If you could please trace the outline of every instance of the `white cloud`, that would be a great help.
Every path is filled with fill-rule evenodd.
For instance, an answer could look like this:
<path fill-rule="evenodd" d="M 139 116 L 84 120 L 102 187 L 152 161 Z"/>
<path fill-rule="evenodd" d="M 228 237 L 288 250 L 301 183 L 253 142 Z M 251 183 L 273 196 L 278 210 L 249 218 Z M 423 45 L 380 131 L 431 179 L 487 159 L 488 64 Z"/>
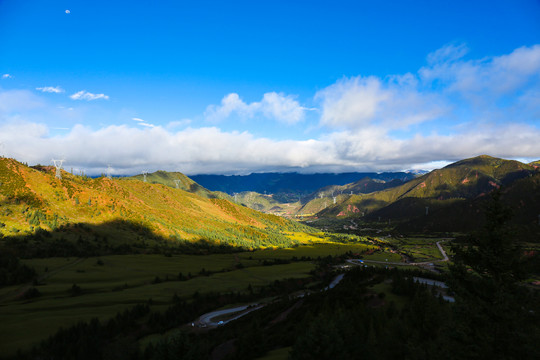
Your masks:
<path fill-rule="evenodd" d="M 466 98 L 471 96 L 488 98 L 492 101 L 494 97 L 506 96 L 519 89 L 530 86 L 538 87 L 540 80 L 540 44 L 529 47 L 521 47 L 506 55 L 497 56 L 476 60 L 465 61 L 456 56 L 448 61 L 435 61 L 418 71 L 424 81 L 444 86 L 448 91 L 460 93 Z M 430 56 L 440 60 L 438 56 L 430 55 Z"/>
<path fill-rule="evenodd" d="M 235 115 L 243 119 L 256 117 L 258 115 L 284 123 L 289 124 L 294 124 L 304 120 L 304 113 L 307 109 L 301 106 L 297 100 L 292 96 L 274 92 L 270 92 L 263 95 L 263 99 L 259 102 L 246 103 L 235 93 L 230 93 L 223 98 L 220 105 L 211 105 L 207 107 L 205 114 L 206 119 L 214 122 L 221 121 Z"/>
<path fill-rule="evenodd" d="M 14 77 L 10 74 L 6 73 L 7 74 L 4 74 L 0 77 L 3 79 L 9 79 Z"/>
<path fill-rule="evenodd" d="M 78 124 L 63 135 L 50 136 L 48 126 L 18 121 L 0 125 L 0 142 L 4 143 L 7 155 L 31 163 L 46 163 L 56 154 L 65 154 L 71 166 L 87 168 L 89 173 L 99 174 L 109 162 L 119 173 L 132 174 L 144 169 L 157 170 L 181 171 L 189 174 L 202 173 L 247 173 L 257 171 L 368 171 L 399 170 L 424 167 L 435 161 L 452 161 L 481 154 L 486 154 L 508 158 L 536 158 L 540 152 L 540 130 L 531 126 L 511 124 L 501 128 L 478 127 L 450 135 L 429 135 L 400 140 L 390 137 L 381 127 L 369 127 L 352 131 L 335 132 L 317 139 L 300 141 L 286 140 L 280 141 L 257 137 L 247 132 L 226 132 L 214 127 L 171 131 L 159 126 L 144 128 L 121 126 L 108 126 L 95 130 Z"/>
<path fill-rule="evenodd" d="M 207 107 L 205 114 L 206 118 L 210 121 L 219 121 L 223 120 L 227 118 L 234 112 L 238 113 L 241 117 L 247 117 L 250 112 L 249 106 L 240 99 L 239 95 L 235 93 L 227 94 L 221 101 L 221 106 L 211 105 Z"/>
<path fill-rule="evenodd" d="M 303 120 L 305 108 L 301 107 L 299 103 L 291 96 L 284 96 L 283 94 L 279 94 L 275 92 L 271 92 L 269 93 L 265 93 L 261 102 L 260 103 L 260 111 L 268 118 L 272 118 L 278 121 L 290 124 L 294 124 Z"/>
<path fill-rule="evenodd" d="M 430 54 L 427 65 L 417 72 L 383 77 L 345 77 L 314 95 L 320 106 L 320 129 L 323 134 L 308 140 L 280 140 L 258 137 L 247 131 L 223 131 L 216 127 L 184 128 L 193 123 L 189 118 L 171 122 L 164 127 L 148 123 L 143 119 L 120 114 L 118 122 L 132 118 L 131 126 L 103 126 L 98 129 L 71 124 L 92 122 L 80 109 L 69 112 L 48 104 L 44 96 L 25 90 L 0 91 L 0 140 L 7 155 L 29 163 L 46 162 L 56 154 L 65 154 L 73 166 L 88 169 L 88 173 L 100 174 L 109 162 L 121 173 L 132 174 L 144 169 L 155 170 L 161 169 L 195 173 L 247 173 L 257 171 L 376 171 L 430 168 L 447 162 L 483 154 L 507 158 L 537 158 L 540 153 L 540 59 L 540 45 L 517 49 L 509 54 L 477 60 L 467 60 L 465 46 L 453 45 Z M 244 102 L 236 92 L 226 95 L 219 105 L 208 106 L 205 116 L 209 120 L 218 121 L 234 117 L 246 119 L 267 118 L 293 124 L 303 120 L 307 110 L 293 97 L 269 91 L 257 102 Z M 61 133 L 52 131 L 53 127 L 68 127 L 72 129 Z"/>
<path fill-rule="evenodd" d="M 103 94 L 95 94 L 85 91 L 87 90 L 83 90 L 70 95 L 70 99 L 77 100 L 86 100 L 88 101 L 101 99 L 108 100 L 110 96 Z"/>
<path fill-rule="evenodd" d="M 384 78 L 360 76 L 342 79 L 315 94 L 315 100 L 320 102 L 321 112 L 320 124 L 328 128 L 349 129 L 357 129 L 369 126 L 381 126 L 387 130 L 410 129 L 412 125 L 433 121 L 435 126 L 440 125 L 454 127 L 468 121 L 488 123 L 520 122 L 527 123 L 538 122 L 540 110 L 540 103 L 537 96 L 540 92 L 540 45 L 519 48 L 508 54 L 476 60 L 467 60 L 463 57 L 469 52 L 464 44 L 449 44 L 427 56 L 428 65 L 420 69 L 417 74 L 393 75 Z"/>
<path fill-rule="evenodd" d="M 48 93 L 62 93 L 65 91 L 60 87 L 58 86 L 54 87 L 49 86 L 45 87 L 39 87 L 35 89 L 37 90 Z"/>
<path fill-rule="evenodd" d="M 321 124 L 329 126 L 349 126 L 356 127 L 369 124 L 375 117 L 376 113 L 380 108 L 380 104 L 389 98 L 390 94 L 382 88 L 381 81 L 377 78 L 373 77 L 365 78 L 358 77 L 349 79 L 345 78 L 317 93 L 315 97 L 322 100 L 322 109 Z"/>
<path fill-rule="evenodd" d="M 176 121 L 169 122 L 166 126 L 167 129 L 171 129 L 188 126 L 189 125 L 193 122 L 191 121 L 193 120 L 187 118 L 183 119 Z"/>
<path fill-rule="evenodd" d="M 153 128 L 151 127 L 155 127 L 155 125 L 145 122 L 145 120 L 140 118 L 133 117 L 132 120 L 137 122 L 139 126 L 148 127 Z"/>
<path fill-rule="evenodd" d="M 468 47 L 464 44 L 457 44 L 451 43 L 453 44 L 448 44 L 437 50 L 429 54 L 428 54 L 427 58 L 428 64 L 433 64 L 449 62 L 455 61 L 464 57 L 469 51 Z"/>
<path fill-rule="evenodd" d="M 385 80 L 375 77 L 362 77 L 344 78 L 332 85 L 320 91 L 315 95 L 315 99 L 321 102 L 322 113 L 320 121 L 321 125 L 340 128 L 358 128 L 378 124 L 388 129 L 395 129 L 404 128 L 410 125 L 434 119 L 446 111 L 444 104 L 435 94 L 419 91 L 417 78 L 411 74 L 406 74 L 402 76 L 391 76 Z"/>

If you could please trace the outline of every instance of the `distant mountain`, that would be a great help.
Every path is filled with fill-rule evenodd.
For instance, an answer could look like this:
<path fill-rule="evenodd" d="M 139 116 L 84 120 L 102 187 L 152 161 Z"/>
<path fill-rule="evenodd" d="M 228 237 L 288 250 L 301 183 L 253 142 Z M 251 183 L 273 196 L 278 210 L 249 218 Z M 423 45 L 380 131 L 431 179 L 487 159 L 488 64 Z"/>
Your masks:
<path fill-rule="evenodd" d="M 407 173 L 414 174 L 416 176 L 423 175 L 427 173 L 429 173 L 429 171 L 428 170 L 424 170 L 419 169 L 415 170 L 409 170 L 405 172 Z"/>
<path fill-rule="evenodd" d="M 219 198 L 206 198 L 214 195 L 179 173 L 169 174 L 158 172 L 147 176 L 147 183 L 135 178 L 108 179 L 104 177 L 93 179 L 62 172 L 62 179 L 55 179 L 54 167 L 28 167 L 12 159 L 0 158 L 0 246 L 2 238 L 29 236 L 43 231 L 61 231 L 57 238 L 77 242 L 92 241 L 106 237 L 117 245 L 144 241 L 144 234 L 153 234 L 172 241 L 190 241 L 207 240 L 213 243 L 256 248 L 261 246 L 290 245 L 294 242 L 281 232 L 308 228 L 280 217 L 261 213 Z M 173 179 L 181 179 L 182 186 L 192 192 L 176 189 Z M 172 187 L 150 182 L 157 181 L 172 182 Z"/>
<path fill-rule="evenodd" d="M 382 180 L 386 182 L 396 179 L 404 181 L 415 178 L 415 174 L 402 172 L 389 172 L 387 173 L 349 173 L 333 174 L 329 173 L 311 174 L 287 173 L 255 173 L 248 175 L 234 175 L 230 176 L 222 175 L 195 175 L 190 177 L 192 179 L 207 189 L 214 191 L 221 191 L 230 194 L 248 191 L 253 191 L 262 194 L 273 194 L 279 198 L 282 202 L 296 201 L 299 196 L 304 196 L 312 193 L 324 187 L 334 185 L 343 185 L 356 182 L 367 177 L 374 180 Z M 283 194 L 291 194 L 290 198 L 282 198 Z"/>
<path fill-rule="evenodd" d="M 245 192 L 237 193 L 230 198 L 235 202 L 261 212 L 262 212 L 285 216 L 290 216 L 295 214 L 299 206 L 299 202 L 287 203 L 276 200 L 273 195 L 267 195 L 249 191 Z"/>
<path fill-rule="evenodd" d="M 309 196 L 302 199 L 302 206 L 297 212 L 298 214 L 303 215 L 314 214 L 319 212 L 331 205 L 333 206 L 338 205 L 358 194 L 367 194 L 403 185 L 405 181 L 399 179 L 395 179 L 388 181 L 373 179 L 367 177 L 355 182 L 341 186 L 339 185 L 335 185 L 329 186 L 319 189 Z"/>

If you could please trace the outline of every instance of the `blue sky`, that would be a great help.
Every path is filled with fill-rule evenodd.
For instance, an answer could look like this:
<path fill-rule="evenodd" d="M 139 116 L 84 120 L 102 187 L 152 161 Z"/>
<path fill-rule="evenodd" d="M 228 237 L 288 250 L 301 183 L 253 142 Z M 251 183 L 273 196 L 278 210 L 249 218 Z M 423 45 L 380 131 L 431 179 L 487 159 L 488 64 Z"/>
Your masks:
<path fill-rule="evenodd" d="M 540 158 L 540 7 L 539 1 L 228 1 L 30 1 L 0 0 L 0 153 L 30 163 L 49 163 L 52 158 L 66 158 L 65 166 L 97 174 L 111 164 L 117 175 L 162 169 L 194 173 L 244 173 L 264 171 L 379 171 L 437 167 L 451 161 L 486 153 L 494 156 L 531 160 Z"/>

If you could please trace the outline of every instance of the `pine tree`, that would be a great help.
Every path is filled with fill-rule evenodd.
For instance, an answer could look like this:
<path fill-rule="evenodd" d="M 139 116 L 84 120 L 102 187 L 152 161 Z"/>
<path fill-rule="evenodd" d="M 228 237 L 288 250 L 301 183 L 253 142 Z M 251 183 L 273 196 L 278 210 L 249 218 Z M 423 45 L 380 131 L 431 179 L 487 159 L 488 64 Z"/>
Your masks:
<path fill-rule="evenodd" d="M 539 302 L 538 295 L 519 284 L 526 274 L 521 248 L 514 239 L 512 230 L 507 224 L 512 212 L 500 202 L 500 192 L 495 192 L 485 207 L 485 215 L 486 219 L 484 228 L 469 238 L 466 245 L 454 246 L 454 264 L 451 268 L 450 285 L 456 296 L 456 302 L 452 335 L 452 340 L 458 343 L 455 348 L 462 351 L 453 354 L 459 357 L 499 359 L 540 358 L 540 353 L 536 345 L 540 340 L 538 326 Z"/>

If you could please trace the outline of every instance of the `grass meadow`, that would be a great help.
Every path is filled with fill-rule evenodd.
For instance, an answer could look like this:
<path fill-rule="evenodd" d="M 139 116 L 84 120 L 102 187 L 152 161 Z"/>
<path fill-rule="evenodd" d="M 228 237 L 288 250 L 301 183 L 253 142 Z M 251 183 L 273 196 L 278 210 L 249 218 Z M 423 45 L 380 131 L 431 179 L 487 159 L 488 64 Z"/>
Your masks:
<path fill-rule="evenodd" d="M 252 287 L 263 286 L 279 279 L 308 277 L 315 264 L 308 261 L 295 262 L 262 267 L 260 259 L 271 259 L 270 254 L 280 254 L 266 251 L 262 257 L 254 253 L 222 254 L 201 256 L 189 255 L 180 255 L 167 257 L 162 255 L 119 255 L 80 259 L 72 258 L 56 258 L 23 260 L 26 264 L 35 267 L 42 279 L 36 287 L 41 295 L 35 299 L 23 300 L 18 296 L 27 286 L 11 286 L 0 289 L 0 315 L 2 322 L 0 329 L 0 347 L 2 354 L 12 354 L 19 348 L 24 349 L 55 333 L 61 327 L 68 327 L 81 320 L 85 321 L 95 317 L 105 320 L 134 305 L 152 299 L 152 309 L 166 308 L 170 304 L 175 293 L 179 296 L 188 299 L 196 292 L 245 292 L 250 284 Z M 73 283 L 82 289 L 79 295 L 73 297 L 72 290 Z M 178 277 L 180 272 L 185 277 L 192 276 L 188 280 L 180 281 Z M 255 255 L 252 260 L 247 257 Z"/>
<path fill-rule="evenodd" d="M 377 247 L 368 243 L 324 243 L 322 237 L 308 235 L 303 240 L 303 245 L 287 249 L 279 248 L 227 254 L 197 255 L 117 255 L 83 258 L 54 258 L 21 260 L 26 264 L 35 268 L 40 279 L 39 284 L 35 285 L 41 296 L 25 300 L 20 296 L 30 285 L 22 285 L 0 288 L 0 315 L 2 322 L 0 329 L 0 348 L 3 354 L 14 354 L 19 348 L 26 349 L 53 334 L 61 327 L 68 327 L 80 321 L 87 321 L 94 317 L 105 320 L 134 305 L 152 299 L 152 310 L 164 310 L 171 304 L 174 294 L 189 300 L 195 292 L 246 292 L 250 284 L 254 288 L 267 285 L 280 279 L 309 277 L 316 263 L 305 259 L 339 255 L 349 252 L 356 254 Z M 377 252 L 366 257 L 391 261 L 399 261 L 399 255 Z M 75 283 L 81 292 L 74 297 L 72 288 Z"/>

